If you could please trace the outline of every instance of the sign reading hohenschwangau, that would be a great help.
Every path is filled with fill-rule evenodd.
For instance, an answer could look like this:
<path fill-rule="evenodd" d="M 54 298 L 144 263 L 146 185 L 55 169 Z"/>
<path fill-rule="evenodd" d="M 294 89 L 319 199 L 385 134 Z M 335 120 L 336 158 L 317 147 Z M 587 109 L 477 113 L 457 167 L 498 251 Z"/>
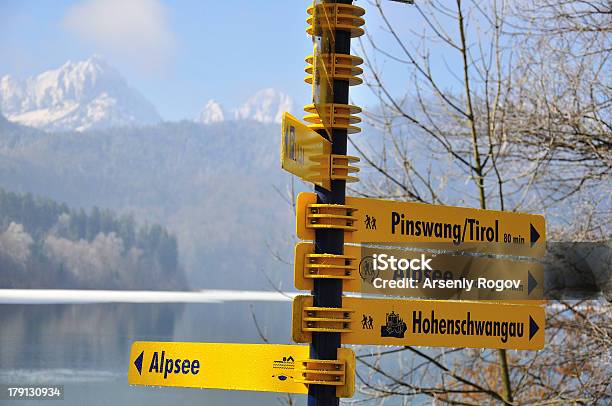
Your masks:
<path fill-rule="evenodd" d="M 288 113 L 284 113 L 282 118 L 281 133 L 281 164 L 282 168 L 306 181 L 325 188 L 329 190 L 331 186 L 330 164 L 331 148 L 330 142 Z"/>
<path fill-rule="evenodd" d="M 544 286 L 543 264 L 534 262 L 447 253 L 432 252 L 418 249 L 409 250 L 391 247 L 344 245 L 344 255 L 340 258 L 323 256 L 315 253 L 314 243 L 302 242 L 295 245 L 294 264 L 294 279 L 296 290 L 312 290 L 316 278 L 327 272 L 342 273 L 343 291 L 391 296 L 452 300 L 503 300 L 537 302 L 541 304 L 543 298 Z"/>
<path fill-rule="evenodd" d="M 292 335 L 295 342 L 311 342 L 313 332 L 320 328 L 333 328 L 341 332 L 342 344 L 409 346 L 455 347 L 535 350 L 544 348 L 544 335 L 545 309 L 538 305 L 509 304 L 461 301 L 410 300 L 344 297 L 337 318 L 332 318 L 331 309 L 312 307 L 313 296 L 297 296 L 293 303 Z"/>
<path fill-rule="evenodd" d="M 545 255 L 545 220 L 543 216 L 537 215 L 418 203 L 364 198 L 347 197 L 345 203 L 352 211 L 353 220 L 346 219 L 355 230 L 345 232 L 345 243 L 446 243 L 457 251 L 466 248 L 496 254 L 541 257 Z M 304 240 L 315 240 L 315 229 L 308 225 L 309 205 L 316 203 L 316 194 L 308 192 L 298 194 L 296 217 L 297 237 Z"/>
<path fill-rule="evenodd" d="M 309 358 L 309 346 L 289 345 L 206 343 L 167 342 L 139 342 L 132 343 L 128 376 L 128 383 L 134 385 L 187 387 L 218 389 L 278 392 L 305 394 L 309 391 L 307 385 L 295 381 L 294 365 L 300 360 Z"/>

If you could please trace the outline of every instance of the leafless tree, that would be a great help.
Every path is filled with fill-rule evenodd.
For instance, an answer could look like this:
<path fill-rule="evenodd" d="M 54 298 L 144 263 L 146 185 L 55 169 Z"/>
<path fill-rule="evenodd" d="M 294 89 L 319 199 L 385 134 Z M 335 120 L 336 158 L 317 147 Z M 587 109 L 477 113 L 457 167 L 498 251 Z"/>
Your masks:
<path fill-rule="evenodd" d="M 360 195 L 427 202 L 477 206 L 481 208 L 545 213 L 549 221 L 549 236 L 601 240 L 610 238 L 610 170 L 612 163 L 610 55 L 612 23 L 612 4 L 608 1 L 553 0 L 419 1 L 408 13 L 414 24 L 399 25 L 380 0 L 372 0 L 369 7 L 376 12 L 384 33 L 378 34 L 369 26 L 360 48 L 366 64 L 366 81 L 381 106 L 366 113 L 366 122 L 383 134 L 381 138 L 351 141 L 366 163 L 366 175 L 353 192 Z M 603 404 L 611 400 L 610 367 L 612 324 L 609 304 L 556 302 L 548 307 L 546 349 L 536 352 L 514 352 L 482 350 L 429 350 L 410 347 L 359 356 L 359 361 L 368 368 L 360 370 L 361 392 L 367 398 L 381 400 L 397 395 L 451 404 Z M 400 93 L 384 72 L 389 63 L 402 68 L 410 86 Z M 401 368 L 387 368 L 389 356 L 401 362 Z"/>

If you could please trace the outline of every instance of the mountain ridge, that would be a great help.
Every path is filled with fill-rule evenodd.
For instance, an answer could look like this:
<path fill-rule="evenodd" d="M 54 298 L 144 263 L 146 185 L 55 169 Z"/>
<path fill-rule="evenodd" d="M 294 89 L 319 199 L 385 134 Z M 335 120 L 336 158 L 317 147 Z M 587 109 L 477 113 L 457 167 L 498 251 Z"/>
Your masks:
<path fill-rule="evenodd" d="M 225 121 L 229 119 L 238 120 L 251 120 L 263 123 L 273 123 L 280 124 L 282 119 L 282 113 L 291 111 L 293 106 L 293 101 L 289 96 L 273 88 L 266 88 L 258 91 L 246 100 L 243 104 L 236 108 L 229 110 L 224 109 L 222 105 L 212 98 L 206 103 L 198 117 L 195 121 L 199 123 L 206 124 Z"/>
<path fill-rule="evenodd" d="M 7 74 L 0 79 L 0 111 L 10 121 L 48 131 L 84 130 L 117 126 L 130 126 L 159 123 L 161 119 L 155 108 L 135 89 L 129 86 L 120 74 L 100 57 L 95 55 L 84 61 L 67 61 L 60 68 L 48 70 L 24 80 L 19 80 Z"/>
<path fill-rule="evenodd" d="M 0 76 L 0 113 L 11 122 L 49 132 L 74 131 L 79 132 L 116 127 L 136 127 L 157 124 L 164 121 L 155 108 L 139 91 L 130 86 L 118 71 L 96 54 L 83 61 L 68 61 L 56 69 L 48 70 L 21 81 L 10 75 Z M 225 110 L 215 99 L 210 99 L 203 107 L 200 114 L 194 121 L 198 123 L 207 124 L 229 121 L 251 120 L 263 123 L 280 123 L 283 111 L 291 111 L 293 103 L 289 96 L 273 88 L 265 88 L 256 92 L 236 108 Z"/>

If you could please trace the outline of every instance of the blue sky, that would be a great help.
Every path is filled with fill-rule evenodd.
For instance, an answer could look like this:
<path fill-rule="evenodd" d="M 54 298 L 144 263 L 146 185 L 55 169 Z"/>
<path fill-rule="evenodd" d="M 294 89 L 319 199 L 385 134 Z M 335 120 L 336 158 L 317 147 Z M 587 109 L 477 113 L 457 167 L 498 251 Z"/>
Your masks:
<path fill-rule="evenodd" d="M 208 99 L 215 99 L 229 109 L 240 104 L 259 89 L 272 87 L 290 95 L 298 108 L 310 102 L 311 90 L 303 81 L 304 56 L 312 52 L 312 44 L 305 31 L 306 8 L 311 2 L 306 0 L 267 0 L 263 1 L 231 0 L 183 0 L 177 1 L 147 0 L 90 0 L 68 1 L 0 0 L 0 75 L 10 74 L 23 78 L 60 65 L 69 60 L 81 60 L 97 53 L 119 70 L 130 84 L 141 91 L 158 109 L 164 119 L 173 120 L 195 117 Z M 401 31 L 418 26 L 419 16 L 411 6 L 387 1 L 385 7 Z M 356 1 L 367 10 L 367 28 L 385 44 L 392 41 L 379 30 L 380 22 L 376 12 L 366 1 Z M 409 84 L 405 70 L 390 64 L 386 69 L 402 93 Z M 354 103 L 366 106 L 375 102 L 366 86 L 359 86 L 351 92 Z M 359 54 L 355 46 L 353 53 Z"/>

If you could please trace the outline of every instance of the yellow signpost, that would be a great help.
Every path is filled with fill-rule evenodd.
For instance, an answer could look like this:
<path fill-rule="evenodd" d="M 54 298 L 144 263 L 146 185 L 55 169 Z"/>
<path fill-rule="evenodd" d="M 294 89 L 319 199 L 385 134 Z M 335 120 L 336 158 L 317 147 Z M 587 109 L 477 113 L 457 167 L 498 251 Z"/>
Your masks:
<path fill-rule="evenodd" d="M 540 306 L 460 301 L 410 300 L 344 297 L 342 308 L 312 307 L 312 296 L 297 296 L 293 303 L 293 324 L 292 334 L 295 342 L 311 342 L 311 333 L 322 331 L 335 331 L 341 333 L 343 344 L 454 347 L 536 350 L 544 347 L 544 335 L 545 309 Z"/>
<path fill-rule="evenodd" d="M 331 185 L 330 170 L 331 143 L 316 132 L 312 130 L 288 113 L 285 112 L 282 117 L 281 148 L 281 164 L 282 168 L 306 181 L 330 190 Z"/>
<path fill-rule="evenodd" d="M 363 8 L 330 0 L 313 0 L 307 30 L 315 42 L 313 54 L 306 58 L 306 82 L 313 86 L 313 103 L 305 106 L 307 126 L 286 112 L 282 119 L 281 146 L 281 167 L 289 172 L 318 186 L 317 193 L 298 194 L 296 225 L 298 238 L 315 242 L 297 244 L 295 251 L 295 288 L 312 292 L 313 296 L 296 296 L 293 303 L 292 340 L 312 346 L 288 345 L 167 342 L 133 342 L 128 370 L 128 383 L 134 385 L 282 392 L 309 395 L 309 404 L 337 404 L 337 397 L 353 397 L 355 385 L 355 353 L 340 344 L 457 347 L 537 350 L 543 348 L 545 314 L 541 302 L 543 279 L 541 264 L 464 254 L 482 253 L 542 257 L 545 250 L 545 222 L 543 216 L 383 200 L 345 197 L 345 183 L 359 181 L 353 174 L 359 169 L 351 165 L 360 159 L 346 154 L 347 135 L 359 132 L 359 107 L 348 104 L 348 87 L 362 83 L 362 59 L 349 54 L 350 39 L 363 34 Z M 431 297 L 462 300 L 411 300 L 344 297 L 342 291 L 410 297 Z M 422 285 L 401 287 L 398 282 L 415 279 Z M 485 278 L 484 284 L 466 290 L 469 281 L 477 282 Z M 343 243 L 364 243 L 360 247 Z"/>
<path fill-rule="evenodd" d="M 352 397 L 354 387 L 355 354 L 351 349 L 338 349 L 338 360 L 328 361 L 309 360 L 309 346 L 291 345 L 206 343 L 168 342 L 139 342 L 132 343 L 128 373 L 128 383 L 133 385 L 164 386 L 278 392 L 308 394 L 308 384 L 316 383 L 336 386 L 337 397 Z"/>
<path fill-rule="evenodd" d="M 305 240 L 315 240 L 315 229 L 330 228 L 345 229 L 345 242 L 354 243 L 446 243 L 461 251 L 466 245 L 479 251 L 497 254 L 543 257 L 545 250 L 545 221 L 543 216 L 537 215 L 408 202 L 363 198 L 347 197 L 344 205 L 322 207 L 316 204 L 316 194 L 307 192 L 298 194 L 296 217 L 296 226 L 298 238 Z"/>
<path fill-rule="evenodd" d="M 316 279 L 327 278 L 341 279 L 343 283 L 343 291 L 361 293 L 406 297 L 453 300 L 518 300 L 541 304 L 543 296 L 543 266 L 539 263 L 475 256 L 440 253 L 434 253 L 424 250 L 406 250 L 387 246 L 383 247 L 345 245 L 343 256 L 315 253 L 314 243 L 302 242 L 295 245 L 294 266 L 294 282 L 297 290 L 312 290 Z"/>

